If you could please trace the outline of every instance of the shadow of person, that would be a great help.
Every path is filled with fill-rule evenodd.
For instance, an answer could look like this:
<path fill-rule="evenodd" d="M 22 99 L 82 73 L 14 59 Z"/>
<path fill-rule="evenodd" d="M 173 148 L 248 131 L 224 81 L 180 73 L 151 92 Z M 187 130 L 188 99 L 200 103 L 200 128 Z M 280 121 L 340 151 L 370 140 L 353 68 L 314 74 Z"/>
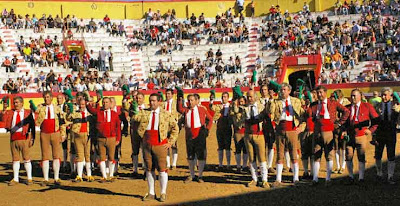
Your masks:
<path fill-rule="evenodd" d="M 49 187 L 37 190 L 31 190 L 31 192 L 44 192 L 56 189 L 59 189 L 67 191 L 74 191 L 91 194 L 110 195 L 116 195 L 121 196 L 138 198 L 142 198 L 142 196 L 140 195 L 132 194 L 134 195 L 121 193 L 111 191 L 103 188 L 88 187 L 76 186 L 70 186 L 64 185 L 58 186 L 52 185 Z"/>

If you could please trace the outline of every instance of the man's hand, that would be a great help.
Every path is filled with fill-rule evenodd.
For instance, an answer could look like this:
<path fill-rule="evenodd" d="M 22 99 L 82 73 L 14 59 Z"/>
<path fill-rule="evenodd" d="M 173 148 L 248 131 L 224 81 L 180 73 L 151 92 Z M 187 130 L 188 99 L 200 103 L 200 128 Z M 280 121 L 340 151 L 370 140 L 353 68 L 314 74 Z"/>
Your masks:
<path fill-rule="evenodd" d="M 372 136 L 372 132 L 368 129 L 366 129 L 365 132 L 365 134 L 367 137 Z"/>
<path fill-rule="evenodd" d="M 120 141 L 116 141 L 116 146 L 120 144 Z"/>
<path fill-rule="evenodd" d="M 341 125 L 339 123 L 335 123 L 334 126 L 335 131 L 336 130 L 340 129 Z"/>
<path fill-rule="evenodd" d="M 28 145 L 30 149 L 34 144 L 34 140 L 32 139 L 29 140 L 29 145 Z"/>
<path fill-rule="evenodd" d="M 301 128 L 299 127 L 297 127 L 296 130 L 295 130 L 297 135 L 301 133 L 302 132 L 303 132 Z"/>
<path fill-rule="evenodd" d="M 64 142 L 66 138 L 66 136 L 61 136 L 61 141 L 59 142 Z"/>
<path fill-rule="evenodd" d="M 396 105 L 398 104 L 394 105 L 393 104 L 392 108 L 395 112 L 399 113 L 400 111 L 400 105 Z"/>
<path fill-rule="evenodd" d="M 169 142 L 163 145 L 163 147 L 167 150 L 171 148 L 172 146 L 173 145 Z"/>
<path fill-rule="evenodd" d="M 212 93 L 210 96 L 210 102 L 212 102 L 215 98 L 215 97 Z"/>

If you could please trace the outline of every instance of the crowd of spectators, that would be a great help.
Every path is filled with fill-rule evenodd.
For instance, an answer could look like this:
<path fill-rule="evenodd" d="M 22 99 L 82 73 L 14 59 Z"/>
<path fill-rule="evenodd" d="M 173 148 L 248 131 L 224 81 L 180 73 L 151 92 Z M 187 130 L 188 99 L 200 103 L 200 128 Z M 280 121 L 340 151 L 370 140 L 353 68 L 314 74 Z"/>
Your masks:
<path fill-rule="evenodd" d="M 286 55 L 303 55 L 322 54 L 324 63 L 323 70 L 319 80 L 322 83 L 372 82 L 370 81 L 394 81 L 398 80 L 399 68 L 399 56 L 400 24 L 396 16 L 391 15 L 398 15 L 399 7 L 398 1 L 391 1 L 388 7 L 383 1 L 355 1 L 348 4 L 346 0 L 335 4 L 334 13 L 338 15 L 360 14 L 343 21 L 330 21 L 329 16 L 325 13 L 321 15 L 311 13 L 307 4 L 305 3 L 302 11 L 292 14 L 287 11 L 281 13 L 279 6 L 271 6 L 269 15 L 263 20 L 263 24 L 260 29 L 261 37 L 265 50 L 278 50 L 281 56 Z M 363 68 L 363 72 L 359 75 L 353 72 L 356 66 L 363 62 L 371 62 L 379 61 L 382 64 L 374 64 L 373 67 Z M 356 75 L 356 79 L 351 77 Z"/>
<path fill-rule="evenodd" d="M 328 84 L 335 83 L 385 81 L 395 81 L 399 79 L 399 52 L 400 24 L 397 18 L 390 15 L 397 15 L 400 7 L 397 0 L 386 5 L 380 1 L 355 1 L 339 1 L 334 5 L 333 15 L 341 15 L 360 14 L 346 20 L 338 21 L 330 21 L 331 15 L 311 13 L 309 5 L 305 3 L 301 12 L 291 14 L 287 11 L 281 12 L 279 5 L 271 7 L 259 30 L 261 42 L 265 50 L 275 50 L 279 52 L 279 57 L 276 61 L 272 76 L 260 76 L 259 81 L 267 81 L 274 78 L 276 73 L 279 69 L 281 57 L 287 55 L 302 55 L 321 54 L 323 58 L 323 69 L 320 76 L 319 82 Z M 65 31 L 75 27 L 77 32 L 96 32 L 99 26 L 107 29 L 111 36 L 128 36 L 129 40 L 126 45 L 129 50 L 133 48 L 139 49 L 144 46 L 156 44 L 160 46 L 159 54 L 171 54 L 173 50 L 184 50 L 183 40 L 191 39 L 191 44 L 198 44 L 202 41 L 214 44 L 243 42 L 249 39 L 249 30 L 241 13 L 236 17 L 230 7 L 226 12 L 216 16 L 213 22 L 208 21 L 203 14 L 197 16 L 193 14 L 188 18 L 182 21 L 177 19 L 175 10 L 169 10 L 163 15 L 158 9 L 155 13 L 150 9 L 146 14 L 141 28 L 134 29 L 132 34 L 127 34 L 123 23 L 112 22 L 108 16 L 104 17 L 103 21 L 96 23 L 92 20 L 88 23 L 68 16 L 62 20 L 56 17 L 53 21 L 51 16 L 38 19 L 34 16 L 20 19 L 12 10 L 8 12 L 4 10 L 2 14 L 2 21 L 11 28 L 32 28 L 40 33 L 42 24 L 47 28 L 58 27 Z M 252 84 L 249 78 L 233 80 L 235 82 L 224 82 L 223 73 L 243 73 L 241 59 L 237 56 L 232 56 L 223 62 L 219 51 L 210 50 L 206 53 L 204 58 L 188 58 L 187 63 L 177 66 L 169 60 L 166 62 L 160 61 L 156 67 L 151 69 L 148 75 L 144 80 L 149 88 L 171 88 L 179 85 L 185 88 L 208 88 L 238 85 L 246 86 Z M 112 55 L 111 48 L 106 49 L 102 48 L 98 53 L 93 51 L 85 51 L 83 55 L 73 54 L 64 55 L 58 59 L 59 48 L 56 39 L 42 38 L 36 39 L 30 39 L 25 43 L 23 37 L 18 47 L 25 60 L 31 62 L 32 66 L 51 65 L 64 65 L 80 72 L 79 68 L 83 67 L 86 75 L 92 76 L 90 68 L 95 68 L 101 71 L 112 71 Z M 3 63 L 9 72 L 14 70 L 15 58 L 8 58 Z M 367 62 L 376 62 L 361 71 L 353 71 L 357 65 Z M 124 84 L 137 86 L 138 79 L 131 77 Z M 78 85 L 82 82 L 88 88 L 92 79 L 83 79 Z M 58 83 L 60 89 L 74 85 L 74 81 L 65 85 Z M 256 67 L 260 68 L 263 59 L 257 57 Z M 96 82 L 108 82 L 107 78 L 95 78 Z M 21 78 L 21 84 L 26 82 Z M 114 88 L 108 85 L 108 89 Z"/>

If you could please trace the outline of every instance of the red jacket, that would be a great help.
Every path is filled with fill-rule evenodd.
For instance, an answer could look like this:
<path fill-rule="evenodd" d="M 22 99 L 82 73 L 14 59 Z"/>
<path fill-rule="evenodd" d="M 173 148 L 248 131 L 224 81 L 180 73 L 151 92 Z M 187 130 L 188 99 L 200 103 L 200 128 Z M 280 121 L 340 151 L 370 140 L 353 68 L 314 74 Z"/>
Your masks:
<path fill-rule="evenodd" d="M 341 111 L 342 114 L 339 121 L 340 124 L 345 124 L 350 114 L 350 111 L 345 107 L 336 101 L 332 101 L 329 99 L 327 99 L 327 108 L 329 113 L 330 119 L 330 124 L 334 124 L 337 118 L 337 113 Z M 319 107 L 319 101 L 314 101 L 316 102 L 311 103 L 310 107 L 307 110 L 308 116 L 313 118 L 313 122 L 315 123 L 315 129 L 320 129 L 317 127 L 325 126 L 322 124 L 326 124 L 324 122 L 319 120 L 316 115 L 317 115 L 317 111 Z"/>
<path fill-rule="evenodd" d="M 29 132 L 32 134 L 30 134 L 33 140 L 34 138 L 35 140 L 35 124 L 33 116 L 31 112 L 31 110 L 25 109 L 24 110 L 24 116 L 22 120 L 21 119 L 22 125 L 22 133 L 26 138 L 27 140 L 29 137 Z M 7 110 L 1 115 L 0 116 L 0 121 L 4 122 L 5 124 L 5 129 L 10 130 L 8 131 L 13 130 L 17 131 L 19 129 L 21 125 L 18 126 L 18 129 L 16 128 L 13 129 L 12 127 L 12 123 L 15 110 Z M 11 133 L 10 138 L 12 138 L 12 134 L 14 133 Z"/>
<path fill-rule="evenodd" d="M 378 120 L 379 116 L 374 108 L 371 104 L 367 103 L 361 102 L 358 115 L 358 124 L 353 121 L 352 122 L 351 110 L 353 105 L 351 104 L 345 107 L 350 111 L 350 115 L 346 123 L 348 127 L 348 133 L 351 135 L 359 136 L 364 135 L 364 130 L 368 129 L 373 133 L 375 132 L 378 126 Z"/>
<path fill-rule="evenodd" d="M 104 109 L 100 107 L 95 109 L 90 105 L 88 105 L 87 108 L 89 112 L 97 116 L 96 127 L 97 128 L 99 137 L 104 137 L 108 138 L 112 137 L 116 137 L 116 141 L 120 141 L 121 137 L 121 122 L 117 113 L 113 110 L 111 110 L 111 126 L 110 130 L 111 134 L 109 135 L 103 134 L 107 131 L 106 130 L 105 126 L 106 124 L 103 113 L 104 113 Z"/>
<path fill-rule="evenodd" d="M 213 118 L 211 115 L 204 106 L 198 106 L 198 110 L 200 119 L 201 126 L 206 125 L 206 127 L 209 131 L 211 129 L 213 122 Z M 186 115 L 187 113 L 190 109 L 183 107 L 182 102 L 183 101 L 177 101 L 177 107 L 178 112 L 184 114 L 185 120 L 186 122 Z M 186 132 L 184 133 L 189 134 L 189 132 L 191 132 L 190 128 L 187 127 L 185 123 Z M 207 126 L 206 123 L 206 118 L 208 121 Z"/>

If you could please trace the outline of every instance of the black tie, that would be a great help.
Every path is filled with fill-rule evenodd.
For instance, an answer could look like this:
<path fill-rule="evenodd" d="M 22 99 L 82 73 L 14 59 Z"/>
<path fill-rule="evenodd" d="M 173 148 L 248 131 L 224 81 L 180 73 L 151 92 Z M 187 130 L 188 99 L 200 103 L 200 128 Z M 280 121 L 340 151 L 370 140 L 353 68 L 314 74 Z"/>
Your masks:
<path fill-rule="evenodd" d="M 384 103 L 384 121 L 387 122 L 389 121 L 389 117 L 388 112 L 389 114 L 388 107 L 388 103 Z"/>
<path fill-rule="evenodd" d="M 251 119 L 254 119 L 254 115 L 255 117 L 254 112 L 254 107 L 252 104 L 250 114 Z"/>

